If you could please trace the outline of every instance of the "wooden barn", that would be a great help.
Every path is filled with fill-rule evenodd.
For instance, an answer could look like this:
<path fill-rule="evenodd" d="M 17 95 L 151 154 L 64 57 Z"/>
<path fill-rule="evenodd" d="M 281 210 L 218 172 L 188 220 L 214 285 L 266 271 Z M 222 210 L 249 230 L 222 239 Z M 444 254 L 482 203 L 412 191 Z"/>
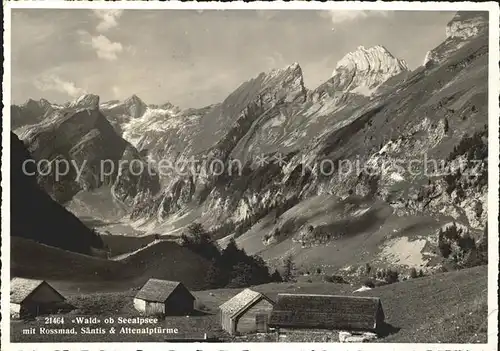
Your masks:
<path fill-rule="evenodd" d="M 306 294 L 279 294 L 276 303 L 272 311 L 269 324 L 271 327 L 287 329 L 317 329 L 377 332 L 384 322 L 385 317 L 380 299 L 373 297 L 343 296 Z"/>
<path fill-rule="evenodd" d="M 232 335 L 238 335 L 259 332 L 267 332 L 270 315 L 274 303 L 266 296 L 258 292 L 248 289 L 247 288 L 223 304 L 219 308 L 220 318 L 222 329 Z"/>
<path fill-rule="evenodd" d="M 40 280 L 21 278 L 15 278 L 10 281 L 10 313 L 12 318 L 24 318 L 32 315 L 32 317 L 56 312 L 60 309 L 66 307 L 64 297 L 44 280 Z"/>
<path fill-rule="evenodd" d="M 156 279 L 149 279 L 143 287 L 139 290 L 134 299 L 134 305 L 135 309 L 148 315 L 187 315 L 193 313 L 195 298 L 187 288 L 180 282 L 169 281 Z"/>

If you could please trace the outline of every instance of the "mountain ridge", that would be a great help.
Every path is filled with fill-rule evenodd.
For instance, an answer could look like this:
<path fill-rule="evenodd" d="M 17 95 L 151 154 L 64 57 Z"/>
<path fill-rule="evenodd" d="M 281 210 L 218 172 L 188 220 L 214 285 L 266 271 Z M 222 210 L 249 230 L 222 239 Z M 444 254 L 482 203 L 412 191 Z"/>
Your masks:
<path fill-rule="evenodd" d="M 38 176 L 38 180 L 42 187 L 55 199 L 61 203 L 65 203 L 72 199 L 80 191 L 90 191 L 106 184 L 110 184 L 113 197 L 118 202 L 132 204 L 137 196 L 141 198 L 157 191 L 158 186 L 157 177 L 152 174 L 134 175 L 129 163 L 139 162 L 143 167 L 147 167 L 147 163 L 135 148 L 117 134 L 111 124 L 99 110 L 99 96 L 86 93 L 63 108 L 54 111 L 43 121 L 18 132 L 20 137 L 36 161 L 48 161 L 49 172 Z M 71 164 L 66 174 L 54 174 L 58 163 Z"/>
<path fill-rule="evenodd" d="M 360 48 L 339 61 L 330 78 L 313 90 L 305 88 L 301 66 L 296 63 L 258 75 L 244 82 L 221 102 L 201 109 L 178 110 L 171 106 L 148 106 L 141 115 L 141 108 L 125 111 L 123 102 L 99 104 L 102 114 L 115 129 L 114 139 L 125 138 L 133 155 L 146 163 L 157 164 L 161 161 L 188 163 L 192 157 L 198 163 L 185 174 L 172 173 L 159 175 L 158 180 L 146 177 L 145 196 L 134 194 L 134 181 L 122 196 L 133 200 L 126 202 L 129 209 L 128 223 L 146 232 L 178 233 L 191 221 L 199 221 L 219 237 L 225 235 L 241 238 L 240 245 L 257 240 L 258 253 L 269 259 L 280 257 L 290 250 L 299 256 L 320 251 L 340 240 L 366 235 L 378 224 L 382 229 L 372 238 L 377 248 L 386 243 L 382 234 L 388 224 L 398 223 L 397 230 L 406 231 L 399 218 L 432 218 L 433 229 L 454 220 L 468 226 L 475 236 L 485 225 L 487 212 L 485 174 L 483 169 L 473 181 L 452 168 L 454 162 L 475 156 L 484 161 L 485 138 L 487 85 L 487 42 L 480 16 L 472 16 L 472 20 L 459 16 L 449 26 L 449 37 L 434 49 L 432 56 L 423 66 L 410 71 L 404 61 L 396 58 L 384 47 Z M 443 161 L 450 174 L 443 176 L 416 174 L 391 169 L 380 174 L 369 174 L 368 169 L 380 168 L 380 164 L 420 157 L 424 154 Z M 226 170 L 234 159 L 241 162 L 241 172 L 236 174 L 219 174 L 210 168 L 210 162 L 219 160 Z M 360 165 L 363 170 L 353 169 L 346 176 L 339 174 L 340 162 Z M 431 246 L 435 245 L 432 234 L 420 229 L 414 233 Z M 330 217 L 321 217 L 317 209 L 325 200 Z M 146 105 L 138 98 L 130 98 L 133 108 Z M 464 144 L 471 147 L 473 155 L 465 151 Z M 263 157 L 268 159 L 262 165 L 256 161 Z M 276 164 L 280 156 L 285 165 Z M 264 227 L 258 227 L 263 220 L 268 224 Z"/>
<path fill-rule="evenodd" d="M 457 12 L 453 18 L 448 23 L 445 29 L 446 38 L 444 42 L 439 45 L 435 48 L 426 53 L 423 63 L 423 66 L 427 66 L 442 62 L 447 57 L 475 38 L 482 35 L 487 35 L 488 29 L 488 12 Z"/>

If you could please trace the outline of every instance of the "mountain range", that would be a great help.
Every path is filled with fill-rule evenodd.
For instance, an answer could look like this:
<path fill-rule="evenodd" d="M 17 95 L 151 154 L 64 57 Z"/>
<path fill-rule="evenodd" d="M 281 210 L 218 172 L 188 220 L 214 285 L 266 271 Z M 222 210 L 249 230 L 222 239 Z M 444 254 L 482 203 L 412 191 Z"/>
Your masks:
<path fill-rule="evenodd" d="M 383 46 L 359 47 L 341 59 L 325 82 L 315 89 L 305 88 L 301 66 L 297 63 L 259 75 L 243 83 L 222 102 L 202 108 L 183 110 L 171 104 L 149 105 L 135 95 L 123 101 L 101 102 L 97 95 L 87 94 L 63 105 L 53 104 L 44 99 L 11 106 L 12 129 L 34 160 L 49 160 L 52 167 L 63 160 L 77 167 L 59 180 L 52 174 L 36 176 L 39 186 L 57 203 L 84 221 L 90 218 L 111 234 L 122 234 L 125 226 L 135 234 L 180 235 L 188 224 L 199 221 L 223 246 L 232 236 L 249 254 L 258 254 L 268 261 L 277 263 L 289 254 L 304 266 L 344 267 L 354 262 L 386 262 L 405 265 L 428 266 L 435 262 L 439 229 L 455 221 L 465 228 L 468 234 L 481 241 L 487 218 L 488 32 L 488 14 L 477 12 L 457 13 L 445 29 L 447 39 L 427 54 L 420 67 L 410 70 L 404 60 L 395 57 Z M 35 228 L 23 229 L 20 222 L 12 233 L 71 250 L 63 244 L 45 240 L 46 233 L 26 234 L 36 232 Z M 160 172 L 160 164 L 191 164 L 195 162 L 189 172 Z M 210 166 L 216 162 L 227 170 L 221 174 Z M 12 197 L 23 188 L 24 184 L 13 184 Z M 440 169 L 426 169 L 434 160 Z M 68 232 L 82 224 L 68 223 Z M 29 201 L 24 193 L 18 199 Z M 137 168 L 154 171 L 134 172 Z"/>

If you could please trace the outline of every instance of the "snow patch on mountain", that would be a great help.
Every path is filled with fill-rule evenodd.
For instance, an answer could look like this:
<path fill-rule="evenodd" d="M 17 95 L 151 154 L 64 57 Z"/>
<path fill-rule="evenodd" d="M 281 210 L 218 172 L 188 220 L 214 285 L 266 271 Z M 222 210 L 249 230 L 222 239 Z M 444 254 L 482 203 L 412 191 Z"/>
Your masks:
<path fill-rule="evenodd" d="M 135 146 L 137 145 L 145 133 L 150 131 L 165 132 L 174 128 L 179 128 L 185 120 L 176 117 L 178 117 L 176 109 L 171 109 L 151 108 L 147 107 L 147 108 L 141 117 L 132 119 L 122 127 L 123 129 L 123 138 L 131 143 Z"/>
<path fill-rule="evenodd" d="M 378 86 L 374 87 L 370 87 L 366 85 L 362 85 L 355 88 L 351 91 L 353 93 L 362 95 L 367 96 L 369 97 L 373 95 L 376 90 L 377 90 Z"/>
<path fill-rule="evenodd" d="M 272 128 L 277 127 L 279 127 L 286 123 L 286 116 L 282 113 L 284 112 L 280 112 L 277 116 L 271 119 L 262 126 L 262 129 Z"/>

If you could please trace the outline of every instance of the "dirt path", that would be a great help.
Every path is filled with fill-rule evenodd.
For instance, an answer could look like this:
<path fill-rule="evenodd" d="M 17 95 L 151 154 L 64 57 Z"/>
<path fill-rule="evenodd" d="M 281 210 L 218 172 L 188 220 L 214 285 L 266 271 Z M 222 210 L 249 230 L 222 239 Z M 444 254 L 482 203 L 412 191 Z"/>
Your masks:
<path fill-rule="evenodd" d="M 158 239 L 156 240 L 155 240 L 146 245 L 145 246 L 133 251 L 118 255 L 110 258 L 110 260 L 117 261 L 123 260 L 144 250 L 152 246 L 160 243 L 166 241 L 172 241 L 170 240 L 166 240 Z"/>

